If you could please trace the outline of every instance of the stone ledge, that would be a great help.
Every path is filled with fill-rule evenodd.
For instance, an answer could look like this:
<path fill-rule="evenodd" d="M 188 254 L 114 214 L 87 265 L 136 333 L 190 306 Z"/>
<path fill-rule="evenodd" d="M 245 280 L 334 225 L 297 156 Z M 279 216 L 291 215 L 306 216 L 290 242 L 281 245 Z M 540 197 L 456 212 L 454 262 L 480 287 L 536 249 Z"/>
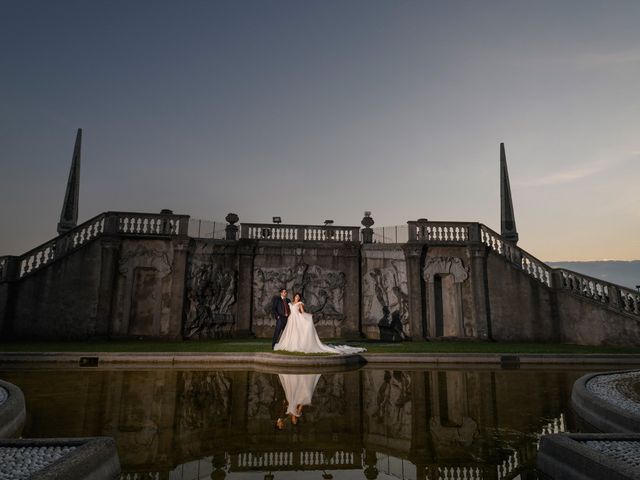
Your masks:
<path fill-rule="evenodd" d="M 562 433 L 542 436 L 536 462 L 536 466 L 545 478 L 557 479 L 566 478 L 585 480 L 630 480 L 640 478 L 640 466 L 634 461 L 630 461 L 631 457 L 637 461 L 637 457 L 617 454 L 615 446 L 628 450 L 627 454 L 633 455 L 640 447 L 640 434 L 570 434 Z"/>
<path fill-rule="evenodd" d="M 476 368 L 528 368 L 544 365 L 546 369 L 555 366 L 567 367 L 573 365 L 640 365 L 640 355 L 626 354 L 497 354 L 475 353 L 368 353 L 341 355 L 309 355 L 299 356 L 265 352 L 219 352 L 215 353 L 197 352 L 54 352 L 12 353 L 0 353 L 0 363 L 5 368 L 18 367 L 59 366 L 67 367 L 71 365 L 86 367 L 105 366 L 115 368 L 131 365 L 154 367 L 159 366 L 166 368 L 193 368 L 222 365 L 232 369 L 239 368 L 271 367 L 310 368 L 316 367 L 327 368 L 358 367 L 365 365 L 373 366 L 387 364 L 413 366 L 451 366 L 457 368 L 472 366 Z"/>
<path fill-rule="evenodd" d="M 610 433 L 640 433 L 640 416 L 635 409 L 629 409 L 611 399 L 602 398 L 588 388 L 588 383 L 598 377 L 617 375 L 629 373 L 634 371 L 617 371 L 604 373 L 587 374 L 578 379 L 574 384 L 571 397 L 573 409 L 578 416 L 591 427 L 601 432 Z M 634 399 L 628 399 L 634 403 L 638 403 Z M 640 370 L 637 377 L 640 383 Z"/>
<path fill-rule="evenodd" d="M 26 418 L 26 412 L 24 396 L 20 388 L 10 383 L 0 380 L 0 386 L 7 394 L 5 401 L 0 404 L 0 438 L 10 438 L 19 435 L 24 425 Z"/>

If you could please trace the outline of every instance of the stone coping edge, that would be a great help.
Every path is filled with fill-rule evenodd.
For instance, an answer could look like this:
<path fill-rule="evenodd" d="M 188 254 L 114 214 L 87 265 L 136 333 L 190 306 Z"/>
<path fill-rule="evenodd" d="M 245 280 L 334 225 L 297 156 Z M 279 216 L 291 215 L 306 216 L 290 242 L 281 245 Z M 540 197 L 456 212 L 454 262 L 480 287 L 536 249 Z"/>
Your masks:
<path fill-rule="evenodd" d="M 573 434 L 561 433 L 557 434 L 544 435 L 541 439 L 536 461 L 536 467 L 546 478 L 557 479 L 603 480 L 631 480 L 637 478 L 637 472 L 607 455 L 594 450 L 582 444 L 587 441 L 633 441 L 640 442 L 640 434 Z"/>
<path fill-rule="evenodd" d="M 0 447 L 28 447 L 51 446 L 59 447 L 72 446 L 77 447 L 65 456 L 30 476 L 30 480 L 118 480 L 121 469 L 115 442 L 111 437 L 87 437 L 85 438 L 53 438 L 9 440 L 0 440 Z"/>
<path fill-rule="evenodd" d="M 586 386 L 589 381 L 598 376 L 625 373 L 635 371 L 633 370 L 621 370 L 599 373 L 590 373 L 579 378 L 574 384 L 572 390 L 571 398 L 573 409 L 580 419 L 584 421 L 590 426 L 601 432 L 610 433 L 631 433 L 640 432 L 640 416 L 622 408 L 597 396 L 588 390 Z"/>
<path fill-rule="evenodd" d="M 20 388 L 8 382 L 0 380 L 0 387 L 3 387 L 8 393 L 8 397 L 4 403 L 0 404 L 0 439 L 14 437 L 20 434 L 26 420 L 26 411 L 24 395 Z"/>
<path fill-rule="evenodd" d="M 264 352 L 217 352 L 213 353 L 199 352 L 0 352 L 0 366 L 16 364 L 78 364 L 90 362 L 84 366 L 92 366 L 91 361 L 104 365 L 122 365 L 129 364 L 171 366 L 189 366 L 201 364 L 226 364 L 242 366 L 251 365 L 298 367 L 327 366 L 326 367 L 388 364 L 417 365 L 441 364 L 445 365 L 464 364 L 474 364 L 497 365 L 516 368 L 520 365 L 549 365 L 553 364 L 566 365 L 640 365 L 640 354 L 505 354 L 465 353 L 369 353 L 338 355 L 298 356 Z"/>

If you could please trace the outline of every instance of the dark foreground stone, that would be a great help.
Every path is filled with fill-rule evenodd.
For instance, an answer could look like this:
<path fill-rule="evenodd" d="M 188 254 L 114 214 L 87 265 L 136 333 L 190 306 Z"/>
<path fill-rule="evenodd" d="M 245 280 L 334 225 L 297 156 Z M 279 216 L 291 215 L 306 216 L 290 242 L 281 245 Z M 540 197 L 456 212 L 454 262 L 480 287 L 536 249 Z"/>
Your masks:
<path fill-rule="evenodd" d="M 114 440 L 107 437 L 90 437 L 88 438 L 56 438 L 38 439 L 0 440 L 0 478 L 8 478 L 38 480 L 106 480 L 118 479 L 120 472 L 120 465 Z"/>
<path fill-rule="evenodd" d="M 592 480 L 630 480 L 640 478 L 640 434 L 562 434 L 546 435 L 542 437 L 536 463 L 538 469 L 544 478 L 560 480 L 565 479 Z"/>

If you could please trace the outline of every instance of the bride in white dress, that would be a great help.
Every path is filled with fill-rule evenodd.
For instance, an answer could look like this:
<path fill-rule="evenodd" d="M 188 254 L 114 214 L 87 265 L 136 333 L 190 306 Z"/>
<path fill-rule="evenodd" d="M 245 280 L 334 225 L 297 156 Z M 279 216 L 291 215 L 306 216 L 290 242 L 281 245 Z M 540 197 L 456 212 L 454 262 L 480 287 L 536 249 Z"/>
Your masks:
<path fill-rule="evenodd" d="M 283 331 L 278 343 L 274 346 L 274 350 L 308 353 L 322 353 L 345 354 L 357 353 L 366 351 L 366 348 L 361 348 L 342 345 L 333 346 L 322 343 L 319 338 L 314 325 L 312 314 L 305 312 L 304 308 L 304 304 L 301 300 L 301 295 L 297 292 L 294 296 L 293 303 L 289 304 L 290 308 L 290 312 L 285 329 Z"/>

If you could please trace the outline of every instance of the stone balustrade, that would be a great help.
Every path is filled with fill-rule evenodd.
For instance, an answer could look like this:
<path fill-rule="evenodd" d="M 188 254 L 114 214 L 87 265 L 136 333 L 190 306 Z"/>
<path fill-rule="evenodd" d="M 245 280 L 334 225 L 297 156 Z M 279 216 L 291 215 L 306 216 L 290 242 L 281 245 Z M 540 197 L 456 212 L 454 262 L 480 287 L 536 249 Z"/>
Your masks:
<path fill-rule="evenodd" d="M 553 269 L 533 256 L 521 249 L 516 247 L 515 255 L 520 258 L 520 265 L 522 269 L 532 277 L 549 287 L 552 287 L 552 273 Z"/>
<path fill-rule="evenodd" d="M 558 287 L 569 291 L 577 295 L 586 297 L 604 304 L 608 304 L 613 300 L 611 293 L 615 287 L 613 285 L 598 279 L 564 269 L 557 269 L 560 281 Z"/>
<path fill-rule="evenodd" d="M 471 240 L 472 227 L 477 224 L 466 222 L 443 222 L 421 221 L 408 221 L 409 231 L 409 241 L 428 242 L 447 244 L 465 244 Z"/>
<path fill-rule="evenodd" d="M 162 235 L 187 235 L 188 231 L 188 224 L 189 216 L 182 215 L 164 214 L 135 213 L 125 212 L 108 212 L 112 215 L 117 215 L 117 232 L 122 234 L 145 235 L 151 235 L 155 236 Z"/>
<path fill-rule="evenodd" d="M 43 244 L 18 257 L 2 257 L 2 263 L 0 263 L 0 281 L 10 280 L 6 272 L 13 258 L 17 258 L 18 266 L 18 278 L 22 278 L 27 275 L 39 270 L 49 264 L 54 260 L 62 257 L 104 234 L 119 234 L 141 236 L 187 235 L 189 216 L 168 214 L 151 214 L 124 212 L 105 212 L 79 225 L 70 231 Z"/>
<path fill-rule="evenodd" d="M 324 225 L 293 225 L 271 224 L 253 224 L 243 223 L 240 227 L 240 238 L 244 239 L 261 240 L 294 241 L 325 241 L 348 242 L 359 242 L 360 227 Z"/>

